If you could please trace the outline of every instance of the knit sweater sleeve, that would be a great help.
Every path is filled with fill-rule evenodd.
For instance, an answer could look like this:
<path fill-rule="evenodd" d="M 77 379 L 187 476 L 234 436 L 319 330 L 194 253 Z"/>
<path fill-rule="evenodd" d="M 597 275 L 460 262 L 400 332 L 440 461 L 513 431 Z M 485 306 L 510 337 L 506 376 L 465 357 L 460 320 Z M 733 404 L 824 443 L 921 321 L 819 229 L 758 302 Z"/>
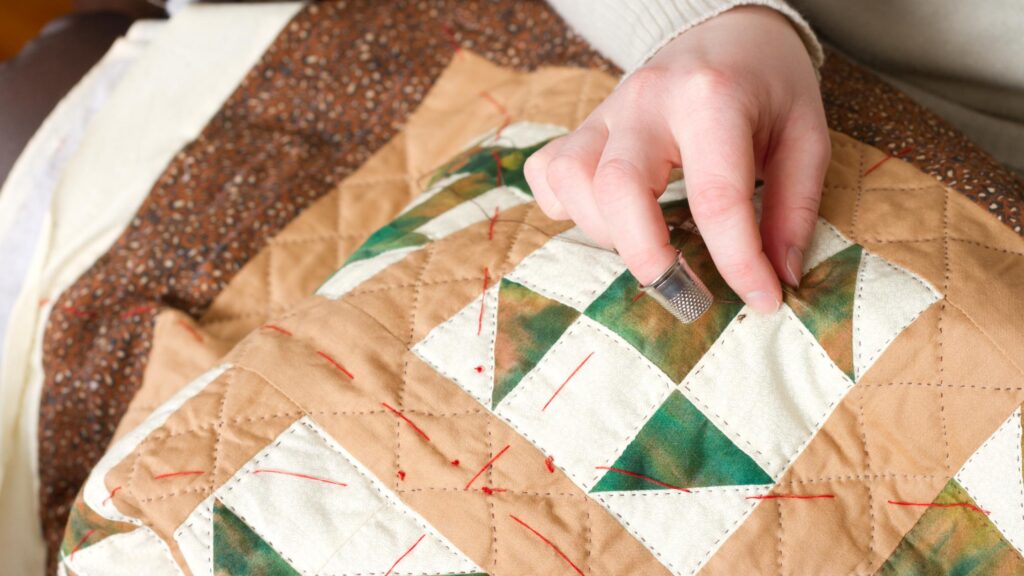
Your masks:
<path fill-rule="evenodd" d="M 783 0 L 548 0 L 567 22 L 596 49 L 628 73 L 643 64 L 659 49 L 682 32 L 734 7 L 748 5 L 766 6 L 776 10 L 788 17 L 801 37 L 815 66 L 820 67 L 824 58 L 822 49 L 810 27 L 800 14 Z"/>

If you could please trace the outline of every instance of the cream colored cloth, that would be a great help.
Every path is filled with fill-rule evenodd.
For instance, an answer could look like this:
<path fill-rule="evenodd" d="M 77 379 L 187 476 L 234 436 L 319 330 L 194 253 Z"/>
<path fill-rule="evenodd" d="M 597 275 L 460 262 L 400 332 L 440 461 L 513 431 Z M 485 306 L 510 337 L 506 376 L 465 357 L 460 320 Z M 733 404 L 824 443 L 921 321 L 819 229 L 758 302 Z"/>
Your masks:
<path fill-rule="evenodd" d="M 185 144 L 194 139 L 298 9 L 299 3 L 277 4 L 200 5 L 188 7 L 172 18 L 131 66 L 90 121 L 78 147 L 55 184 L 26 280 L 11 313 L 0 371 L 0 549 L 4 574 L 42 574 L 44 557 L 37 508 L 39 487 L 36 468 L 38 408 L 42 383 L 41 344 L 50 307 L 38 305 L 42 299 L 54 299 L 94 263 L 117 239 L 169 161 Z M 29 169 L 40 161 L 27 156 L 19 160 L 0 196 L 26 197 L 31 191 L 17 188 L 39 184 Z M 26 148 L 25 154 L 47 154 L 48 147 L 43 133 Z M 72 105 L 76 90 L 53 114 Z"/>
<path fill-rule="evenodd" d="M 597 49 L 627 71 L 636 68 L 665 43 L 687 29 L 738 5 L 765 5 L 780 11 L 793 21 L 816 63 L 820 64 L 820 48 L 800 13 L 827 42 L 897 83 L 909 95 L 947 119 L 1002 162 L 1019 171 L 1024 171 L 1024 3 L 1020 0 L 985 0 L 977 3 L 952 0 L 789 0 L 718 0 L 548 0 Z"/>

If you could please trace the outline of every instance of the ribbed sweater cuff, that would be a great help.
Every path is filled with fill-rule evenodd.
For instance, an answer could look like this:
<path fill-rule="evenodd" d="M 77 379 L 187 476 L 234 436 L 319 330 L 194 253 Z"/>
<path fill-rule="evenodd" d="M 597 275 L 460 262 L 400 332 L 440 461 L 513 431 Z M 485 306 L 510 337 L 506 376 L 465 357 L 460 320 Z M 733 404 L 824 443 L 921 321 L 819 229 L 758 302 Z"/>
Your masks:
<path fill-rule="evenodd" d="M 789 18 L 803 41 L 815 67 L 819 69 L 824 59 L 823 51 L 811 28 L 798 12 L 782 0 L 549 0 L 552 4 L 572 26 L 598 50 L 614 62 L 628 74 L 651 58 L 658 50 L 681 33 L 732 8 L 754 5 L 772 8 Z"/>

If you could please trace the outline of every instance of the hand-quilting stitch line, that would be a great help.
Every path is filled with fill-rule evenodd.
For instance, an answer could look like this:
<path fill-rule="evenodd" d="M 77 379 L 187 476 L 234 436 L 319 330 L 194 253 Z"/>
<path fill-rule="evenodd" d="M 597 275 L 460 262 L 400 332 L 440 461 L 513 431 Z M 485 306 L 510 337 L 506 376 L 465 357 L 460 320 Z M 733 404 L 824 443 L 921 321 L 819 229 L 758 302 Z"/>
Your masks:
<path fill-rule="evenodd" d="M 783 501 L 775 501 L 776 509 L 778 514 L 777 545 L 777 565 L 780 576 L 785 574 L 784 565 L 784 533 L 783 510 Z"/>
<path fill-rule="evenodd" d="M 865 423 L 864 408 L 864 391 L 859 389 L 856 397 L 858 412 L 858 416 L 857 421 L 865 457 L 865 468 L 870 475 L 873 471 L 872 460 L 867 439 L 867 428 Z M 877 525 L 875 516 L 874 503 L 874 493 L 870 483 L 863 483 L 868 493 L 868 502 L 870 533 L 869 537 L 868 556 L 865 560 L 865 563 L 873 562 L 873 558 L 875 553 L 875 545 Z"/>
<path fill-rule="evenodd" d="M 863 148 L 857 148 L 857 162 L 858 166 L 857 171 L 856 192 L 850 226 L 850 233 L 851 237 L 858 238 L 857 227 L 859 218 L 860 206 L 862 201 L 864 181 L 864 174 L 865 152 Z"/>
<path fill-rule="evenodd" d="M 663 383 L 664 394 L 645 411 L 646 418 L 642 419 L 623 441 L 619 445 L 613 446 L 614 452 L 610 452 L 610 458 L 615 458 L 636 435 L 649 418 L 673 388 L 671 382 L 665 374 L 644 357 L 634 348 L 601 324 L 580 316 L 573 323 L 551 348 L 547 351 L 541 361 L 548 356 L 555 357 L 560 349 L 568 344 L 581 328 L 581 323 L 586 323 L 592 332 L 599 334 L 609 341 L 614 349 L 633 357 L 650 375 L 650 379 L 645 381 L 658 381 Z M 525 386 L 520 385 L 513 389 L 502 402 L 509 404 L 519 395 L 524 393 Z M 516 425 L 511 423 L 508 419 L 502 418 L 521 434 L 529 439 L 542 453 L 547 452 L 541 446 Z M 587 482 L 580 481 L 576 484 L 592 486 L 600 479 L 601 473 L 596 471 L 593 477 Z M 601 463 L 608 462 L 609 458 L 602 458 Z"/>
<path fill-rule="evenodd" d="M 385 492 L 378 485 L 379 481 L 375 482 L 373 478 L 366 474 L 357 461 L 338 449 L 330 439 L 324 435 L 322 431 L 308 422 L 303 421 L 300 423 L 318 436 L 324 444 L 327 447 L 347 461 L 352 467 L 363 479 L 382 499 L 416 524 L 427 533 L 434 537 L 437 542 L 457 558 L 461 555 L 458 551 L 449 545 L 431 525 L 410 512 L 407 506 L 399 499 Z"/>
<path fill-rule="evenodd" d="M 951 192 L 947 189 L 944 195 L 943 222 L 944 278 L 942 291 L 944 295 L 949 293 L 951 268 L 949 234 L 949 220 Z M 939 354 L 938 371 L 939 383 L 945 382 L 945 364 L 944 360 L 945 350 L 945 332 L 943 326 L 946 313 L 946 303 L 944 299 L 940 305 L 938 317 L 938 344 Z M 945 450 L 945 468 L 948 475 L 954 474 L 951 458 L 948 430 L 946 419 L 944 391 L 940 388 L 939 397 L 939 419 L 941 424 L 942 434 Z"/>

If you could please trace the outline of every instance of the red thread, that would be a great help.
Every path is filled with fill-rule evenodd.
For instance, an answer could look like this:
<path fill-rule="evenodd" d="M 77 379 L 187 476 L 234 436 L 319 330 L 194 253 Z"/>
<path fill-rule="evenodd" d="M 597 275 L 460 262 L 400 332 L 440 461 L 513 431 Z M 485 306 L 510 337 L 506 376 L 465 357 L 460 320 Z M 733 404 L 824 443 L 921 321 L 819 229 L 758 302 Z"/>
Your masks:
<path fill-rule="evenodd" d="M 389 576 L 401 561 L 407 557 L 419 544 L 425 537 L 425 533 L 419 537 L 419 538 L 412 546 L 395 561 L 385 574 L 384 576 Z"/>
<path fill-rule="evenodd" d="M 101 506 L 105 506 L 108 502 L 110 502 L 117 492 L 121 490 L 122 486 L 118 486 L 111 490 L 111 491 L 108 496 L 101 504 Z"/>
<path fill-rule="evenodd" d="M 275 331 L 287 336 L 292 336 L 293 334 L 289 331 L 276 325 L 270 324 L 265 324 L 260 327 L 263 329 Z"/>
<path fill-rule="evenodd" d="M 836 497 L 832 494 L 812 495 L 803 495 L 781 494 L 771 494 L 767 495 L 746 496 L 746 499 L 763 500 L 786 499 L 808 500 L 819 499 L 832 499 Z"/>
<path fill-rule="evenodd" d="M 555 468 L 553 463 L 554 457 L 549 455 L 545 460 L 545 466 L 550 473 L 555 473 Z"/>
<path fill-rule="evenodd" d="M 888 503 L 893 505 L 915 507 L 927 507 L 948 508 L 959 507 L 969 509 L 989 516 L 990 512 L 967 503 L 948 503 L 944 504 L 934 503 L 920 503 L 897 501 L 888 500 Z"/>
<path fill-rule="evenodd" d="M 646 294 L 642 291 L 641 290 L 636 296 L 632 298 L 631 303 L 635 303 Z"/>
<path fill-rule="evenodd" d="M 188 471 L 183 471 L 167 473 L 158 475 L 153 477 L 154 480 L 159 480 L 173 477 L 202 475 L 205 472 L 196 470 L 186 470 Z"/>
<path fill-rule="evenodd" d="M 870 167 L 863 173 L 864 177 L 877 169 L 890 159 L 903 157 L 913 151 L 913 146 L 907 146 L 891 155 L 886 156 Z"/>
<path fill-rule="evenodd" d="M 484 316 L 486 301 L 486 292 L 489 286 L 489 271 L 486 266 L 484 269 L 483 290 L 482 288 L 481 306 L 478 321 L 478 330 L 477 334 L 479 337 L 482 333 L 482 325 Z"/>
<path fill-rule="evenodd" d="M 456 54 L 461 53 L 462 49 L 455 36 L 454 32 L 450 26 L 446 22 L 441 24 L 443 31 Z"/>
<path fill-rule="evenodd" d="M 502 122 L 495 134 L 495 140 L 500 139 L 503 131 L 511 122 L 511 116 L 506 107 L 502 105 L 499 101 L 486 91 L 481 91 L 480 96 L 492 104 L 503 118 Z"/>
<path fill-rule="evenodd" d="M 468 490 L 475 480 L 481 475 L 490 467 L 492 466 L 497 459 L 501 457 L 504 453 L 510 449 L 510 445 L 507 445 L 503 448 L 480 469 L 470 480 L 465 486 L 464 490 Z"/>
<path fill-rule="evenodd" d="M 203 337 L 193 326 L 180 319 L 176 322 L 181 326 L 200 343 L 204 341 Z"/>
<path fill-rule="evenodd" d="M 492 495 L 496 493 L 505 492 L 507 491 L 507 489 L 499 488 L 493 488 L 485 486 L 480 489 L 487 495 Z"/>
<path fill-rule="evenodd" d="M 523 521 L 514 515 L 510 514 L 510 517 L 515 521 L 527 529 L 549 546 L 581 576 L 584 576 L 584 574 L 577 565 L 570 560 L 554 543 Z"/>
<path fill-rule="evenodd" d="M 403 414 L 388 404 L 384 402 L 380 403 L 386 408 L 392 412 L 401 419 L 410 425 L 415 431 L 427 441 L 429 442 L 430 440 L 426 433 L 408 418 Z"/>
<path fill-rule="evenodd" d="M 300 473 L 274 469 L 255 469 L 250 473 L 255 474 L 266 473 L 284 475 L 304 479 L 311 480 L 343 487 L 347 487 L 348 484 L 324 478 L 312 476 Z"/>
<path fill-rule="evenodd" d="M 345 374 L 349 378 L 353 380 L 355 379 L 354 375 L 327 353 L 318 350 L 316 353 L 324 358 L 336 368 Z"/>
<path fill-rule="evenodd" d="M 647 481 L 656 485 L 688 493 L 692 492 L 688 489 L 665 483 L 645 475 L 613 467 L 598 466 L 597 469 L 607 470 L 634 477 Z"/>
<path fill-rule="evenodd" d="M 495 226 L 499 213 L 499 208 L 495 207 L 494 215 L 491 217 L 489 225 L 488 235 L 488 239 L 493 241 L 494 234 L 494 230 Z M 500 163 L 499 165 L 499 175 L 500 173 Z"/>
<path fill-rule="evenodd" d="M 130 309 L 123 313 L 121 316 L 122 319 L 127 319 L 132 317 L 152 310 L 155 307 L 151 305 L 141 305 Z"/>
<path fill-rule="evenodd" d="M 75 546 L 72 551 L 69 558 L 73 560 L 75 554 L 92 534 L 95 532 L 95 529 L 90 529 Z"/>
<path fill-rule="evenodd" d="M 404 480 L 406 476 L 406 472 L 402 470 L 398 470 L 397 474 L 400 480 L 404 481 Z"/>
<path fill-rule="evenodd" d="M 479 365 L 474 368 L 474 369 L 477 373 L 481 373 L 484 371 L 484 367 L 481 365 Z"/>
<path fill-rule="evenodd" d="M 501 158 L 496 150 L 492 150 L 491 154 L 495 161 L 496 169 L 497 184 L 500 186 L 504 186 L 503 172 L 502 167 Z"/>
<path fill-rule="evenodd" d="M 69 313 L 80 318 L 92 318 L 93 314 L 80 309 L 72 305 L 66 305 L 65 310 Z"/>
<path fill-rule="evenodd" d="M 568 383 L 580 370 L 593 355 L 595 352 L 591 352 L 573 371 L 558 388 L 545 404 L 542 408 L 543 412 Z"/>
<path fill-rule="evenodd" d="M 460 461 L 459 459 L 455 459 L 450 462 L 453 466 L 457 466 L 456 467 L 460 465 Z"/>

